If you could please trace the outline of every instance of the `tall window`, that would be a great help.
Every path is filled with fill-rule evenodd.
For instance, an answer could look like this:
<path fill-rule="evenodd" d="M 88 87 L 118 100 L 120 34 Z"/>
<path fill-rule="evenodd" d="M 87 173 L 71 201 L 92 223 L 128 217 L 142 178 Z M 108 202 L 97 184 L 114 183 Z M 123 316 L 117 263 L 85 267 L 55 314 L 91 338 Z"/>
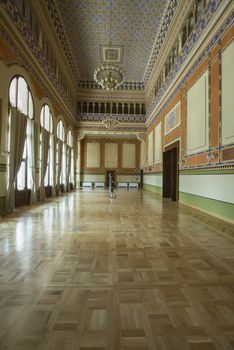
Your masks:
<path fill-rule="evenodd" d="M 65 135 L 64 126 L 62 120 L 60 120 L 57 125 L 57 138 L 61 141 L 63 142 L 62 151 L 62 160 L 60 178 L 60 184 L 65 184 L 66 180 L 66 160 L 65 145 L 64 140 L 65 142 Z M 58 149 L 59 149 L 58 143 L 57 142 L 56 155 L 56 171 L 58 175 L 59 163 L 59 153 Z"/>
<path fill-rule="evenodd" d="M 53 125 L 53 121 L 52 114 L 48 105 L 46 104 L 41 108 L 40 121 L 41 127 L 45 129 L 50 133 L 49 146 L 48 156 L 47 163 L 46 174 L 44 180 L 44 186 L 51 186 L 53 181 L 53 152 L 52 141 Z M 40 155 L 42 150 L 42 144 L 41 146 L 42 138 L 40 134 Z"/>
<path fill-rule="evenodd" d="M 67 136 L 67 144 L 71 149 L 71 157 L 70 164 L 67 163 L 67 166 L 71 166 L 69 167 L 71 168 L 66 170 L 69 172 L 69 183 L 75 184 L 74 183 L 74 159 L 73 142 L 73 137 L 71 131 L 72 130 L 69 130 Z"/>
<path fill-rule="evenodd" d="M 13 78 L 10 85 L 9 92 L 9 100 L 11 106 L 17 108 L 20 112 L 24 114 L 27 119 L 33 119 L 34 115 L 34 109 L 32 96 L 27 83 L 23 77 L 18 76 Z M 24 146 L 24 150 L 20 168 L 16 180 L 16 189 L 21 190 L 25 190 L 26 188 L 30 189 L 32 184 L 31 174 L 29 170 L 28 158 L 30 157 L 31 147 L 29 147 L 29 137 L 31 137 L 29 127 L 27 127 L 26 137 Z M 9 144 L 10 146 L 10 119 L 9 122 Z"/>
<path fill-rule="evenodd" d="M 67 145 L 71 147 L 72 149 L 73 145 L 73 137 L 71 131 L 72 130 L 69 130 L 67 136 Z"/>
<path fill-rule="evenodd" d="M 64 130 L 64 126 L 62 120 L 60 120 L 57 125 L 57 138 L 64 142 L 65 140 Z"/>

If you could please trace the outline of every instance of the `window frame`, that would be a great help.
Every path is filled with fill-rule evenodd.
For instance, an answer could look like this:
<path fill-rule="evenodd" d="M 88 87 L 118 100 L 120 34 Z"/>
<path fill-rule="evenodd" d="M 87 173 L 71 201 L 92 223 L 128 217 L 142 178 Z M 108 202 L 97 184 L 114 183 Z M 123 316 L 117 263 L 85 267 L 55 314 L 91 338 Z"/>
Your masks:
<path fill-rule="evenodd" d="M 53 151 L 52 136 L 54 132 L 54 124 L 53 115 L 51 111 L 51 109 L 48 103 L 44 103 L 41 108 L 40 117 L 40 126 L 41 130 L 44 129 L 50 133 L 49 146 L 47 163 L 45 177 L 43 183 L 44 187 L 51 187 L 53 183 L 53 170 L 52 166 L 53 156 Z M 41 152 L 42 142 L 42 135 L 40 131 L 40 153 L 39 151 L 40 157 L 40 166 L 42 166 Z M 49 126 L 49 131 L 46 127 L 46 108 L 48 108 L 49 118 L 48 124 Z M 40 182 L 42 186 L 42 179 L 40 179 Z"/>
<path fill-rule="evenodd" d="M 18 74 L 13 76 L 10 81 L 8 91 L 9 110 L 8 117 L 9 122 L 8 125 L 8 137 L 9 143 L 8 141 L 9 153 L 10 151 L 10 138 L 11 122 L 10 109 L 11 107 L 15 108 L 24 115 L 27 120 L 34 120 L 35 118 L 35 106 L 34 101 L 31 90 L 27 81 L 22 75 Z M 24 148 L 24 150 L 26 146 L 26 154 L 24 158 L 24 152 L 23 154 L 21 162 L 18 173 L 16 177 L 15 184 L 15 190 L 18 191 L 23 191 L 30 190 L 29 186 L 29 180 L 28 182 L 29 176 L 28 147 L 28 128 L 27 126 Z M 26 115 L 20 108 L 19 110 L 19 79 L 21 79 L 25 82 L 27 89 L 27 111 Z M 24 188 L 19 188 L 20 179 L 19 178 L 20 171 L 22 164 L 23 162 L 25 165 L 25 167 Z M 11 86 L 14 80 L 15 82 L 16 80 L 15 93 L 15 106 L 12 102 L 11 95 Z M 32 107 L 32 117 L 30 117 L 30 99 L 31 97 Z"/>

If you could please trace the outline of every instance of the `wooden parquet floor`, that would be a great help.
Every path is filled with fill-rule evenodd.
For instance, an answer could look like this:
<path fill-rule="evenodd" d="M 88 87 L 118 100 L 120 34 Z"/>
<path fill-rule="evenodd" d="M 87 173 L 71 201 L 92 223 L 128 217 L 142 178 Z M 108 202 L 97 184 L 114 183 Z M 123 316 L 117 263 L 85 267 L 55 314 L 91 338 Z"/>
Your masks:
<path fill-rule="evenodd" d="M 21 209 L 0 221 L 0 349 L 23 350 L 100 350 L 108 349 L 121 350 L 169 350 L 227 350 L 234 349 L 234 227 L 196 211 L 162 199 L 155 194 L 133 190 L 119 192 L 116 199 L 110 200 L 106 192 L 93 190 L 85 192 L 79 191 L 62 196 L 45 204 Z"/>

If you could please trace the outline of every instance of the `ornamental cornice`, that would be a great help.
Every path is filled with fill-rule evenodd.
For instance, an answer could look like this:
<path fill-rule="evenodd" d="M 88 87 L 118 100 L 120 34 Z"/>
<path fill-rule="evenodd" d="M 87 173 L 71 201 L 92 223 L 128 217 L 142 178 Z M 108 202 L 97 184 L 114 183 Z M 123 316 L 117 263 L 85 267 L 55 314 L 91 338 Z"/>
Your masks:
<path fill-rule="evenodd" d="M 120 114 L 116 114 L 115 117 L 120 123 L 145 123 L 146 121 L 146 116 L 144 115 L 130 115 Z M 77 115 L 77 119 L 78 121 L 95 122 L 102 122 L 102 121 L 105 117 L 110 116 L 110 114 L 106 114 L 90 113 L 82 113 L 78 114 Z"/>
<path fill-rule="evenodd" d="M 171 24 L 179 2 L 180 4 L 184 4 L 184 0 L 183 1 L 177 0 L 170 0 L 167 7 L 157 36 L 155 42 L 152 52 L 145 74 L 144 79 L 143 81 L 145 86 L 146 86 L 149 79 L 151 75 L 157 59 L 160 53 L 163 46 L 164 41 L 167 35 L 168 31 L 171 26 Z"/>
<path fill-rule="evenodd" d="M 155 83 L 169 54 L 181 29 L 181 26 L 189 12 L 193 3 L 191 0 L 183 0 L 183 2 L 180 1 L 176 10 L 175 16 L 174 16 L 171 24 L 166 34 L 165 39 L 162 45 L 160 52 L 158 52 L 157 57 L 154 62 L 154 65 L 152 69 L 152 73 L 149 78 L 146 85 L 145 90 L 147 100 L 154 87 Z"/>
<path fill-rule="evenodd" d="M 17 9 L 11 0 L 4 0 L 1 11 L 3 15 L 0 22 L 0 35 L 19 59 L 21 63 L 27 70 L 43 90 L 44 94 L 49 97 L 54 104 L 58 106 L 58 101 L 61 108 L 67 118 L 74 124 L 75 108 L 71 100 L 60 85 L 58 81 L 47 62 L 39 46 L 38 46 L 23 20 L 21 18 Z M 45 84 L 45 79 L 48 82 Z"/>
<path fill-rule="evenodd" d="M 58 40 L 58 34 L 53 21 L 51 17 L 48 12 L 47 7 L 45 0 L 39 0 L 32 3 L 34 8 L 35 8 L 39 17 L 41 22 L 42 22 L 44 31 L 49 34 L 53 36 L 53 40 L 50 41 L 50 46 L 53 47 L 53 50 L 56 55 L 56 60 L 60 63 L 63 68 L 63 72 L 66 76 L 66 80 L 72 85 L 74 91 L 77 87 L 77 82 L 74 76 L 68 59 L 62 45 L 61 44 L 60 40 Z"/>
<path fill-rule="evenodd" d="M 134 93 L 129 91 L 125 93 L 118 91 L 118 93 L 114 92 L 109 93 L 105 92 L 103 90 L 99 93 L 91 94 L 89 90 L 83 93 L 79 92 L 77 95 L 77 99 L 78 101 L 87 102 L 85 101 L 94 102 L 120 102 L 118 103 L 125 102 L 130 102 L 145 103 L 145 93 L 143 92 L 134 92 Z"/>
<path fill-rule="evenodd" d="M 71 70 L 77 82 L 79 79 L 78 68 L 71 48 L 64 28 L 63 23 L 60 17 L 56 2 L 53 0 L 43 0 L 44 3 L 47 8 L 49 14 L 54 25 L 55 30 L 59 39 L 61 45 L 63 49 L 65 54 Z"/>
<path fill-rule="evenodd" d="M 191 36 L 183 48 L 181 53 L 158 93 L 152 104 L 148 107 L 146 115 L 147 123 L 149 127 L 166 107 L 184 85 L 193 72 L 194 72 L 213 47 L 220 39 L 225 31 L 234 21 L 234 11 L 226 18 L 215 34 L 215 24 L 231 2 L 231 0 L 226 0 L 225 4 L 222 0 L 213 0 L 203 18 L 202 17 Z M 203 46 L 199 47 L 201 38 L 202 36 Z M 199 48 L 199 51 L 194 58 L 194 52 Z M 162 104 L 165 99 L 167 101 Z M 173 86 L 176 82 L 176 87 Z M 211 28 L 208 29 L 209 24 Z M 206 36 L 206 42 L 204 37 L 204 36 Z M 213 20 L 213 23 L 209 23 Z"/>
<path fill-rule="evenodd" d="M 143 81 L 127 81 L 123 83 L 119 89 L 122 90 L 145 90 L 145 87 L 150 77 L 157 58 L 160 51 L 176 10 L 179 0 L 169 0 L 156 38 L 150 59 L 146 68 Z M 68 59 L 69 63 L 74 75 L 78 82 L 78 88 L 91 89 L 95 89 L 97 90 L 102 88 L 93 80 L 89 81 L 79 80 L 78 68 L 69 43 L 58 8 L 57 7 L 55 0 L 44 0 L 47 6 L 48 11 L 51 17 L 58 34 L 59 39 Z"/>
<path fill-rule="evenodd" d="M 108 131 L 102 124 L 97 125 L 96 123 L 91 125 L 83 124 L 84 123 L 79 123 L 78 126 L 79 131 L 85 131 L 89 132 L 91 131 L 94 133 L 98 133 L 99 131 L 101 132 L 110 133 L 114 135 L 120 133 L 127 132 L 128 134 L 145 133 L 146 133 L 147 129 L 147 127 L 145 126 L 123 126 L 120 124 L 114 129 Z"/>

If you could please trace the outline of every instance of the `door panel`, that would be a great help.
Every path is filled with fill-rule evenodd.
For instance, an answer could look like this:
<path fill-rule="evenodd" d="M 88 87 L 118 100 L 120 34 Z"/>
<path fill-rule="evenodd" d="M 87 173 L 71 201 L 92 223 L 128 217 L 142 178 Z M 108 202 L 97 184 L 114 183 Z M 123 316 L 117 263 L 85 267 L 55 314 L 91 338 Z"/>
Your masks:
<path fill-rule="evenodd" d="M 176 201 L 177 199 L 177 163 L 178 165 L 177 158 L 177 149 L 175 148 L 173 148 L 171 152 L 172 157 L 171 158 L 172 169 L 171 174 L 171 188 L 172 186 L 171 197 L 172 201 Z"/>
<path fill-rule="evenodd" d="M 172 199 L 172 201 L 177 201 L 178 199 L 178 162 L 179 146 L 179 142 L 177 142 L 168 148 L 167 148 L 165 152 L 163 152 L 163 197 L 167 197 Z"/>
<path fill-rule="evenodd" d="M 171 151 L 168 151 L 163 153 L 163 197 L 171 197 L 171 189 L 172 191 L 171 184 Z"/>

